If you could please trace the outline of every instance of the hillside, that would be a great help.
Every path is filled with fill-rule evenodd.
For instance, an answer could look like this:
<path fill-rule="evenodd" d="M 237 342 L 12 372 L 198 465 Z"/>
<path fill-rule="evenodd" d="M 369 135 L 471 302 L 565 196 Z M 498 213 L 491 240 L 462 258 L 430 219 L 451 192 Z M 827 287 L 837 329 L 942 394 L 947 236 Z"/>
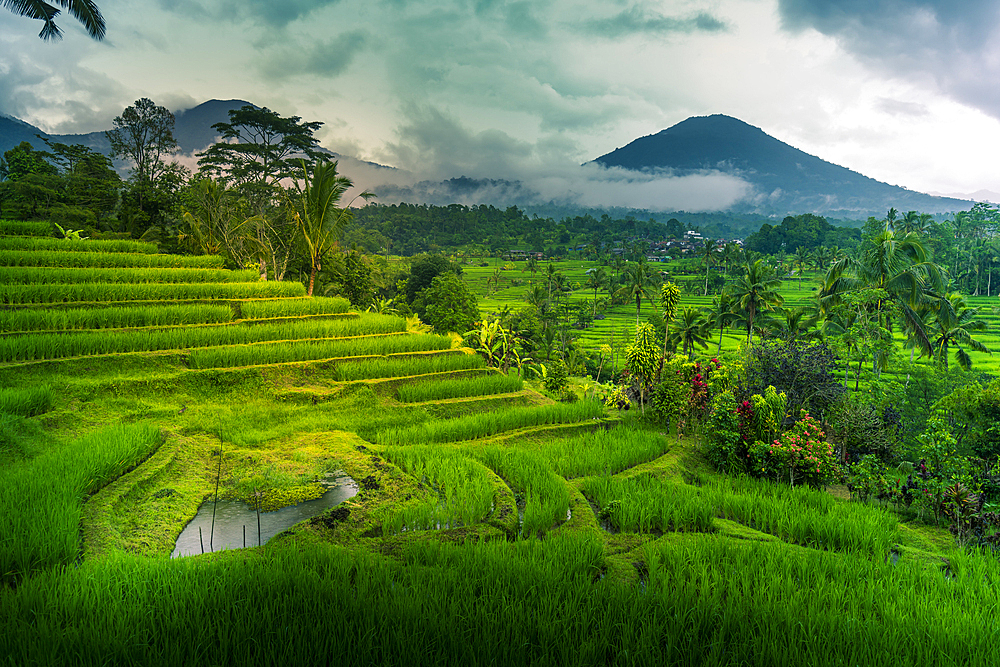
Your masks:
<path fill-rule="evenodd" d="M 789 212 L 811 212 L 849 217 L 883 214 L 890 208 L 936 213 L 967 209 L 971 203 L 962 200 L 927 195 L 877 181 L 799 150 L 738 119 L 723 115 L 713 115 L 702 117 L 692 117 L 656 134 L 643 137 L 595 159 L 599 164 L 634 170 L 662 170 L 684 175 L 710 169 L 737 175 L 754 186 L 754 197 L 733 208 L 780 215 Z"/>

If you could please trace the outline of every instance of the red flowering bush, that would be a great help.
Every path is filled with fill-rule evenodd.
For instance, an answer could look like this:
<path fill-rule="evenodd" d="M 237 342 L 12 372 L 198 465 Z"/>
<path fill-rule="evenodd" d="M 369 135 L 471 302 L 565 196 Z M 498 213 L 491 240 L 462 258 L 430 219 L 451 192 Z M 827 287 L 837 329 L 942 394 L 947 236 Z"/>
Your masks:
<path fill-rule="evenodd" d="M 769 470 L 780 480 L 787 479 L 791 485 L 805 483 L 816 488 L 837 477 L 839 470 L 831 444 L 825 440 L 825 434 L 815 420 L 803 409 L 800 419 L 787 431 L 771 443 L 766 455 Z"/>

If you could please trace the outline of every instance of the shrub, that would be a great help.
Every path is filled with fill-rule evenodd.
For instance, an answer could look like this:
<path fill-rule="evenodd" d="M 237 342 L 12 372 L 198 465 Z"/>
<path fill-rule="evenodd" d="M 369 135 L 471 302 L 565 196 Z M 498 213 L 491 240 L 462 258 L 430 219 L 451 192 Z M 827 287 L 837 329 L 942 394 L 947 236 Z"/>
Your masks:
<path fill-rule="evenodd" d="M 743 471 L 747 448 L 741 446 L 740 421 L 738 410 L 739 405 L 730 391 L 717 395 L 712 401 L 709 416 L 706 426 L 705 456 L 717 470 L 733 473 Z"/>
<path fill-rule="evenodd" d="M 546 369 L 543 385 L 546 391 L 555 394 L 559 394 L 566 390 L 568 386 L 568 371 L 564 362 L 557 359 L 544 368 Z"/>
<path fill-rule="evenodd" d="M 762 472 L 771 474 L 777 479 L 787 479 L 792 486 L 797 482 L 817 487 L 836 477 L 839 471 L 833 452 L 833 446 L 824 439 L 825 435 L 816 421 L 803 410 L 800 419 L 778 439 L 773 441 L 767 450 L 758 454 L 763 454 Z"/>

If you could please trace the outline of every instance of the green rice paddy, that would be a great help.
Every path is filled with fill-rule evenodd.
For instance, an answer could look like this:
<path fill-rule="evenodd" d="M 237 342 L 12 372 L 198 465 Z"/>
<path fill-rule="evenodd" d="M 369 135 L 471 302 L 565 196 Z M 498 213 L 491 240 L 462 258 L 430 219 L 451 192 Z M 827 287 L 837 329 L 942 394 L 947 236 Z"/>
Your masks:
<path fill-rule="evenodd" d="M 846 500 L 842 492 L 796 488 L 717 474 L 705 463 L 697 437 L 670 438 L 628 414 L 609 414 L 593 399 L 558 404 L 521 379 L 485 371 L 482 358 L 440 336 L 410 332 L 402 318 L 348 312 L 344 301 L 305 298 L 299 284 L 214 282 L 168 284 L 157 306 L 143 284 L 119 285 L 104 299 L 100 283 L 15 287 L 47 287 L 59 306 L 30 307 L 7 290 L 0 343 L 36 348 L 53 361 L 0 365 L 0 662 L 13 665 L 310 663 L 377 664 L 646 665 L 650 664 L 989 665 L 1000 662 L 1000 627 L 995 622 L 1000 566 L 995 555 L 960 550 L 944 528 L 919 524 L 884 507 Z M 323 473 L 341 469 L 359 482 L 359 495 L 258 547 L 170 560 L 174 540 L 205 499 L 258 497 L 275 506 L 311 497 Z M 627 336 L 635 307 L 617 306 L 580 337 L 596 345 Z M 2 243 L 24 252 L 55 252 L 25 228 L 4 227 Z M 503 286 L 481 307 L 517 306 L 525 289 Z M 65 245 L 66 253 L 149 253 L 129 244 L 117 247 Z M 169 301 L 188 299 L 219 302 L 200 312 Z M 739 343 L 739 331 L 724 336 L 724 349 Z M 586 265 L 578 263 L 569 278 L 581 281 Z M 790 302 L 798 287 L 785 283 Z M 468 269 L 468 281 L 486 277 Z M 702 303 L 685 294 L 683 305 Z"/>

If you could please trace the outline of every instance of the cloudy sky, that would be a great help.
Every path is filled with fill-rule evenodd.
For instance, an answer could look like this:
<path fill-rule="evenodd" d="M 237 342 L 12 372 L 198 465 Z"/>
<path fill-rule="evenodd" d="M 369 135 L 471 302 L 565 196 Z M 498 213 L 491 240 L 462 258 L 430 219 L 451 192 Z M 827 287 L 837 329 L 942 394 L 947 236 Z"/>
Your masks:
<path fill-rule="evenodd" d="M 466 176 L 521 179 L 544 191 L 570 190 L 589 203 L 696 209 L 717 185 L 710 177 L 659 183 L 621 182 L 578 165 L 694 115 L 721 113 L 737 117 L 800 149 L 882 181 L 930 193 L 1000 192 L 1000 172 L 994 157 L 1000 138 L 1000 4 L 993 0 L 534 0 L 96 0 L 107 20 L 107 40 L 94 43 L 71 17 L 59 17 L 66 38 L 46 44 L 36 37 L 40 24 L 0 9 L 0 111 L 57 133 L 101 130 L 140 96 L 177 111 L 210 99 L 245 99 L 287 115 L 322 121 L 321 143 L 332 150 L 400 168 L 420 179 Z"/>

